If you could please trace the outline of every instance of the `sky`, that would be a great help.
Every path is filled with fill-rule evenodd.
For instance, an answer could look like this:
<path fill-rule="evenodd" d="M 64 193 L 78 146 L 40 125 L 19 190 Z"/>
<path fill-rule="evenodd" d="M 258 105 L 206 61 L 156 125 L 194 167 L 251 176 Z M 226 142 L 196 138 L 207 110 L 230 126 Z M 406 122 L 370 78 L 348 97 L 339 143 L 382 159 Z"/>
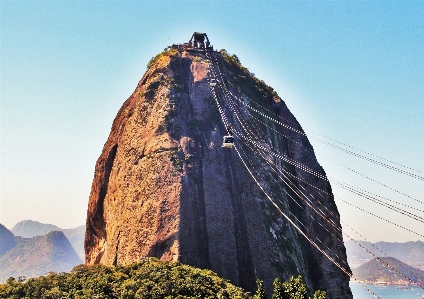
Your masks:
<path fill-rule="evenodd" d="M 424 1 L 68 1 L 2 1 L 0 7 L 1 184 L 0 222 L 10 229 L 19 221 L 30 219 L 67 228 L 84 225 L 95 163 L 109 134 L 112 122 L 121 105 L 131 94 L 144 73 L 149 59 L 171 44 L 187 42 L 194 31 L 206 32 L 213 46 L 238 56 L 242 64 L 276 90 L 308 134 L 320 162 L 328 176 L 357 187 L 410 206 L 417 215 L 424 217 L 424 182 L 372 164 L 322 144 L 314 137 L 325 139 L 320 134 L 378 156 L 415 169 L 422 177 L 424 165 Z M 376 241 L 404 242 L 424 239 L 409 231 L 424 232 L 424 224 L 385 209 L 366 200 L 333 186 L 346 237 Z M 391 224 L 347 204 L 343 200 L 396 224 Z M 345 168 L 353 168 L 361 176 Z M 364 175 L 380 182 L 376 184 Z M 381 184 L 400 191 L 395 192 Z"/>

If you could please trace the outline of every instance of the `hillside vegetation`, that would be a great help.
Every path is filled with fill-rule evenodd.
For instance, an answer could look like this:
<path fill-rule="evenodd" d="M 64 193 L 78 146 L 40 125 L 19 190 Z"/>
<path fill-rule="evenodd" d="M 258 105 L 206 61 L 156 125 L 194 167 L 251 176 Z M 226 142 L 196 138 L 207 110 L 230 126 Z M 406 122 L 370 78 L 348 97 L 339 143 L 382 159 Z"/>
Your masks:
<path fill-rule="evenodd" d="M 10 279 L 4 285 L 0 285 L 0 298 L 88 298 L 196 298 L 248 298 L 247 294 L 241 289 L 236 287 L 209 270 L 202 270 L 178 263 L 172 264 L 150 258 L 140 263 L 125 267 L 109 267 L 100 265 L 90 266 L 81 265 L 76 267 L 69 273 L 51 273 L 45 277 L 31 278 L 26 281 Z"/>
<path fill-rule="evenodd" d="M 140 263 L 123 267 L 119 266 L 109 267 L 101 265 L 90 266 L 82 265 L 77 266 L 69 273 L 60 273 L 50 272 L 47 276 L 43 276 L 26 280 L 24 276 L 16 280 L 10 277 L 5 284 L 0 284 L 0 298 L 10 299 L 25 298 L 38 298 L 43 299 L 66 298 L 78 299 L 99 298 L 148 298 L 152 299 L 161 298 L 232 298 L 236 299 L 251 298 L 244 290 L 231 284 L 228 280 L 222 279 L 210 270 L 203 270 L 179 263 L 164 262 L 154 258 L 148 258 Z M 281 282 L 275 279 L 273 299 L 308 299 L 306 287 L 300 276 L 296 278 L 292 278 L 287 282 Z M 258 288 L 253 298 L 256 299 L 267 298 L 264 290 L 262 280 L 257 280 Z M 315 291 L 313 299 L 326 299 L 326 292 Z"/>

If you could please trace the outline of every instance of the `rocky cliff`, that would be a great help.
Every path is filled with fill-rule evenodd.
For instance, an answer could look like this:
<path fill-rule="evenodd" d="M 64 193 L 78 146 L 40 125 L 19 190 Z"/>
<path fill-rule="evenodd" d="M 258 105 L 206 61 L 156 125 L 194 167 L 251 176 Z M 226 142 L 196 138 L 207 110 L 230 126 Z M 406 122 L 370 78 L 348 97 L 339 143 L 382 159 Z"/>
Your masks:
<path fill-rule="evenodd" d="M 269 291 L 275 277 L 288 279 L 290 275 L 302 274 L 309 290 L 320 289 L 327 291 L 329 298 L 352 298 L 348 283 L 348 277 L 305 239 L 282 215 L 269 200 L 264 191 L 278 202 L 281 211 L 290 216 L 307 235 L 348 271 L 345 250 L 340 232 L 328 226 L 330 222 L 340 229 L 337 209 L 332 198 L 330 184 L 290 164 L 285 166 L 290 173 L 293 186 L 309 194 L 307 200 L 293 199 L 295 192 L 280 180 L 265 160 L 271 161 L 281 168 L 285 157 L 302 163 L 314 172 L 325 175 L 314 155 L 306 136 L 278 126 L 262 115 L 246 108 L 251 105 L 275 118 L 287 121 L 299 131 L 304 132 L 285 104 L 271 88 L 248 72 L 235 55 L 231 56 L 224 51 L 187 51 L 179 47 L 171 48 L 152 59 L 146 72 L 133 93 L 123 104 L 113 123 L 110 135 L 97 162 L 88 207 L 85 242 L 86 264 L 127 264 L 151 256 L 170 261 L 178 261 L 201 268 L 208 268 L 249 291 L 255 290 L 255 278 L 262 278 Z M 247 123 L 255 121 L 256 129 L 251 133 L 261 136 L 260 146 L 282 153 L 281 159 L 269 154 L 264 159 L 236 138 L 236 145 L 257 178 L 256 183 L 234 149 L 222 149 L 221 144 L 225 130 L 222 120 L 222 114 L 238 131 L 243 130 L 233 109 L 236 104 L 225 100 L 230 94 L 246 103 L 240 111 Z M 318 217 L 308 201 L 326 213 L 324 218 Z M 211 77 L 217 78 L 218 86 L 211 88 Z"/>

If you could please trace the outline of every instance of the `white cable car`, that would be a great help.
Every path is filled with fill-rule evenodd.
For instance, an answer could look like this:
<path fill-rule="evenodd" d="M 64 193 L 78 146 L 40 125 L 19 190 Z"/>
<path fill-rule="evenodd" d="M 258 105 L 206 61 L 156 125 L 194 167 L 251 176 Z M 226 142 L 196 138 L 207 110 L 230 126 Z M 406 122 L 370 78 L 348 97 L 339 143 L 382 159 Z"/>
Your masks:
<path fill-rule="evenodd" d="M 215 79 L 211 79 L 210 82 L 210 86 L 216 86 L 216 80 Z"/>
<path fill-rule="evenodd" d="M 223 142 L 222 147 L 225 148 L 232 148 L 234 145 L 234 136 L 233 136 L 231 131 L 231 127 L 230 124 L 227 128 L 227 133 L 223 138 Z"/>
<path fill-rule="evenodd" d="M 225 148 L 232 148 L 234 145 L 234 137 L 231 135 L 227 135 L 223 137 L 223 142 L 222 147 Z"/>

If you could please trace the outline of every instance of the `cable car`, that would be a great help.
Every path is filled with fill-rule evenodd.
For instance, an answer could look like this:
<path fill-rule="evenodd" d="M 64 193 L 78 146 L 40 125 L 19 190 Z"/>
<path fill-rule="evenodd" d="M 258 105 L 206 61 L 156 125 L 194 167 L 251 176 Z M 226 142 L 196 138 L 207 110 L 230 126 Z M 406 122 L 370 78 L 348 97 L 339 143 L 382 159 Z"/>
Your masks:
<path fill-rule="evenodd" d="M 231 135 L 227 135 L 223 137 L 223 142 L 222 147 L 225 148 L 232 148 L 234 145 L 234 137 Z"/>
<path fill-rule="evenodd" d="M 227 133 L 223 138 L 223 142 L 222 147 L 225 148 L 232 148 L 234 145 L 234 137 L 231 130 L 231 126 L 229 125 L 227 128 Z"/>
<path fill-rule="evenodd" d="M 216 80 L 215 79 L 211 79 L 210 82 L 210 86 L 216 86 Z"/>

